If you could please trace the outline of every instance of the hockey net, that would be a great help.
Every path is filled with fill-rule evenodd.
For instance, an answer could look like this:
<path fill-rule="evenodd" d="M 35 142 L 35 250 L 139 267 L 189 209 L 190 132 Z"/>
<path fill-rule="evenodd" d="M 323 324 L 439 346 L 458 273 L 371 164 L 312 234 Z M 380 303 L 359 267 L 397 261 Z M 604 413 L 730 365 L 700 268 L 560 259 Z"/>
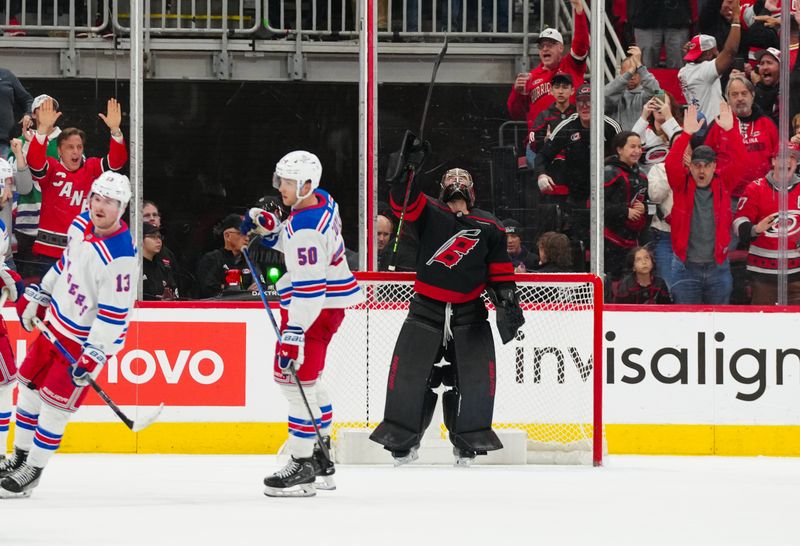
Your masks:
<path fill-rule="evenodd" d="M 525 463 L 544 463 L 601 464 L 604 447 L 601 404 L 602 373 L 594 373 L 601 368 L 601 346 L 602 287 L 598 277 L 584 274 L 524 274 L 516 276 L 517 292 L 526 321 L 515 339 L 503 346 L 496 330 L 494 308 L 484 292 L 495 342 L 497 379 L 493 427 L 503 440 L 503 431 L 522 431 L 527 435 Z M 393 349 L 413 295 L 414 274 L 364 273 L 357 276 L 368 301 L 350 310 L 329 348 L 324 381 L 334 403 L 333 444 L 338 447 L 346 431 L 374 429 L 382 419 L 388 371 Z M 439 419 L 440 436 L 446 439 L 446 432 Z M 436 428 L 436 417 L 430 428 Z"/>

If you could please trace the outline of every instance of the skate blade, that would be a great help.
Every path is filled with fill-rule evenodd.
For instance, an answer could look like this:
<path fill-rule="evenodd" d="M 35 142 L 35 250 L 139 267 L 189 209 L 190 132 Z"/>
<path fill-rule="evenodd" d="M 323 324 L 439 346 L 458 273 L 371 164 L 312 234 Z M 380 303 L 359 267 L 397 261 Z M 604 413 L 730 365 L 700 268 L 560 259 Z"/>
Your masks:
<path fill-rule="evenodd" d="M 407 455 L 403 457 L 394 457 L 394 466 L 397 467 L 403 466 L 418 460 L 419 456 L 416 450 L 413 450 Z"/>
<path fill-rule="evenodd" d="M 9 491 L 1 487 L 0 488 L 0 499 L 16 499 L 27 498 L 31 496 L 32 490 L 28 490 L 20 492 L 15 492 Z"/>
<path fill-rule="evenodd" d="M 275 498 L 282 497 L 311 497 L 316 495 L 316 489 L 314 483 L 310 484 L 300 484 L 296 486 L 288 488 L 276 488 L 268 486 L 265 486 L 264 495 Z"/>
<path fill-rule="evenodd" d="M 454 465 L 457 468 L 467 468 L 471 466 L 473 464 L 474 460 L 473 458 L 456 458 Z"/>
<path fill-rule="evenodd" d="M 317 478 L 314 484 L 315 489 L 320 490 L 336 490 L 336 485 L 333 476 L 321 476 Z"/>

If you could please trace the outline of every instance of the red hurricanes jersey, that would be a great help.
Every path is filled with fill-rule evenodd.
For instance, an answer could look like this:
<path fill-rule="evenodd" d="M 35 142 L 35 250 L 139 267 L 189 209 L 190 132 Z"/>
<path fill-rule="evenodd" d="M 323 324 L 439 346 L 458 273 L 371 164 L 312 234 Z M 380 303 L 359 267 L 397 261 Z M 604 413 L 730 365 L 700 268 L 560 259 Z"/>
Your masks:
<path fill-rule="evenodd" d="M 88 198 L 92 183 L 106 170 L 118 171 L 127 163 L 127 152 L 123 140 L 110 139 L 109 155 L 104 158 L 87 158 L 75 172 L 69 172 L 59 160 L 46 156 L 47 142 L 40 142 L 38 136 L 31 141 L 27 156 L 27 160 L 34 180 L 39 184 L 42 194 L 41 214 L 38 235 L 33 247 L 33 253 L 58 258 L 66 246 L 68 229 L 73 219 L 79 214 L 88 209 Z"/>
<path fill-rule="evenodd" d="M 584 76 L 587 67 L 586 60 L 589 50 L 589 29 L 585 12 L 575 16 L 574 36 L 570 52 L 563 57 L 560 64 L 556 70 L 550 70 L 544 67 L 541 63 L 530 72 L 530 77 L 525 85 L 526 94 L 520 94 L 512 87 L 507 103 L 508 110 L 511 118 L 519 120 L 526 119 L 531 131 L 538 115 L 552 105 L 555 100 L 551 93 L 551 79 L 557 72 L 565 72 L 572 76 L 574 88 L 577 90 L 584 82 Z"/>
<path fill-rule="evenodd" d="M 769 215 L 777 213 L 779 209 L 779 191 L 765 178 L 761 178 L 748 185 L 743 196 L 739 200 L 733 226 L 735 233 L 744 222 L 756 224 Z M 776 274 L 778 266 L 778 247 L 779 243 L 778 224 L 776 223 L 750 243 L 747 265 L 748 270 L 759 273 Z M 800 213 L 800 184 L 796 184 L 788 191 L 788 274 L 800 273 Z"/>

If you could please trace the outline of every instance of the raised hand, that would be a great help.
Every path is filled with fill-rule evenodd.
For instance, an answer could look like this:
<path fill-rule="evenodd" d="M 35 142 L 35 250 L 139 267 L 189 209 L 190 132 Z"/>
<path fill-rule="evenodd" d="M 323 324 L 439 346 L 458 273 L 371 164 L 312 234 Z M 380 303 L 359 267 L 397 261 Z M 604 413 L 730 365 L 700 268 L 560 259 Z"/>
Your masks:
<path fill-rule="evenodd" d="M 48 98 L 42 104 L 37 111 L 37 132 L 41 135 L 49 135 L 58 120 L 63 113 L 56 111 L 53 100 Z"/>
<path fill-rule="evenodd" d="M 576 13 L 582 13 L 583 11 L 583 5 L 582 0 L 570 0 L 570 3 Z"/>
<path fill-rule="evenodd" d="M 17 138 L 13 138 L 10 142 L 10 146 L 13 153 L 17 157 L 22 154 L 23 146 L 22 140 Z"/>
<path fill-rule="evenodd" d="M 121 107 L 117 100 L 112 98 L 107 101 L 107 114 L 99 113 L 98 115 L 104 122 L 112 133 L 118 132 L 120 128 L 122 118 Z"/>
<path fill-rule="evenodd" d="M 529 93 L 526 89 L 526 84 L 530 77 L 530 73 L 519 73 L 516 78 L 514 84 L 514 88 L 518 93 L 524 95 Z"/>
<path fill-rule="evenodd" d="M 684 118 L 684 124 L 683 128 L 685 133 L 692 135 L 699 131 L 702 127 L 702 123 L 697 119 L 697 114 L 698 110 L 696 105 L 690 105 L 687 109 Z"/>
<path fill-rule="evenodd" d="M 638 67 L 642 66 L 642 53 L 640 47 L 633 45 L 628 48 L 627 54 L 632 58 L 633 63 L 633 71 L 635 71 Z"/>
<path fill-rule="evenodd" d="M 716 120 L 719 127 L 725 131 L 728 131 L 733 128 L 734 123 L 732 110 L 730 106 L 725 100 L 720 102 L 720 112 Z"/>

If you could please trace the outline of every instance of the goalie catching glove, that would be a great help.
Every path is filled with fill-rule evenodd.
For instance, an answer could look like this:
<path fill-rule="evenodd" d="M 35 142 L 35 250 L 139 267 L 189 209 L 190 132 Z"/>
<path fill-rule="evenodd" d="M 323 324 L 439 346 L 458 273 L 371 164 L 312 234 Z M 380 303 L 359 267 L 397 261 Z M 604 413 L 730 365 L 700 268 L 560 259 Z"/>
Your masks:
<path fill-rule="evenodd" d="M 305 339 L 303 329 L 295 326 L 288 326 L 282 334 L 278 354 L 279 361 L 278 362 L 279 366 L 283 371 L 291 367 L 294 361 L 294 371 L 296 372 L 302 364 L 304 359 L 304 343 Z"/>
<path fill-rule="evenodd" d="M 496 286 L 489 292 L 496 309 L 496 319 L 498 331 L 500 335 L 502 343 L 505 344 L 514 339 L 519 329 L 525 322 L 524 316 L 520 307 L 516 292 L 516 288 L 513 284 Z"/>
<path fill-rule="evenodd" d="M 241 232 L 246 235 L 255 230 L 258 235 L 267 236 L 277 233 L 280 229 L 281 221 L 277 215 L 259 208 L 254 207 L 249 210 L 241 225 Z"/>
<path fill-rule="evenodd" d="M 32 332 L 35 327 L 32 320 L 37 316 L 40 320 L 44 320 L 46 312 L 50 304 L 51 297 L 49 293 L 45 291 L 37 284 L 31 284 L 24 290 L 24 294 L 16 301 L 16 309 L 22 325 L 28 332 Z"/>
<path fill-rule="evenodd" d="M 73 384 L 77 387 L 84 387 L 90 384 L 89 377 L 96 379 L 106 362 L 106 357 L 105 353 L 95 346 L 86 345 L 76 365 L 72 367 L 71 373 Z"/>

